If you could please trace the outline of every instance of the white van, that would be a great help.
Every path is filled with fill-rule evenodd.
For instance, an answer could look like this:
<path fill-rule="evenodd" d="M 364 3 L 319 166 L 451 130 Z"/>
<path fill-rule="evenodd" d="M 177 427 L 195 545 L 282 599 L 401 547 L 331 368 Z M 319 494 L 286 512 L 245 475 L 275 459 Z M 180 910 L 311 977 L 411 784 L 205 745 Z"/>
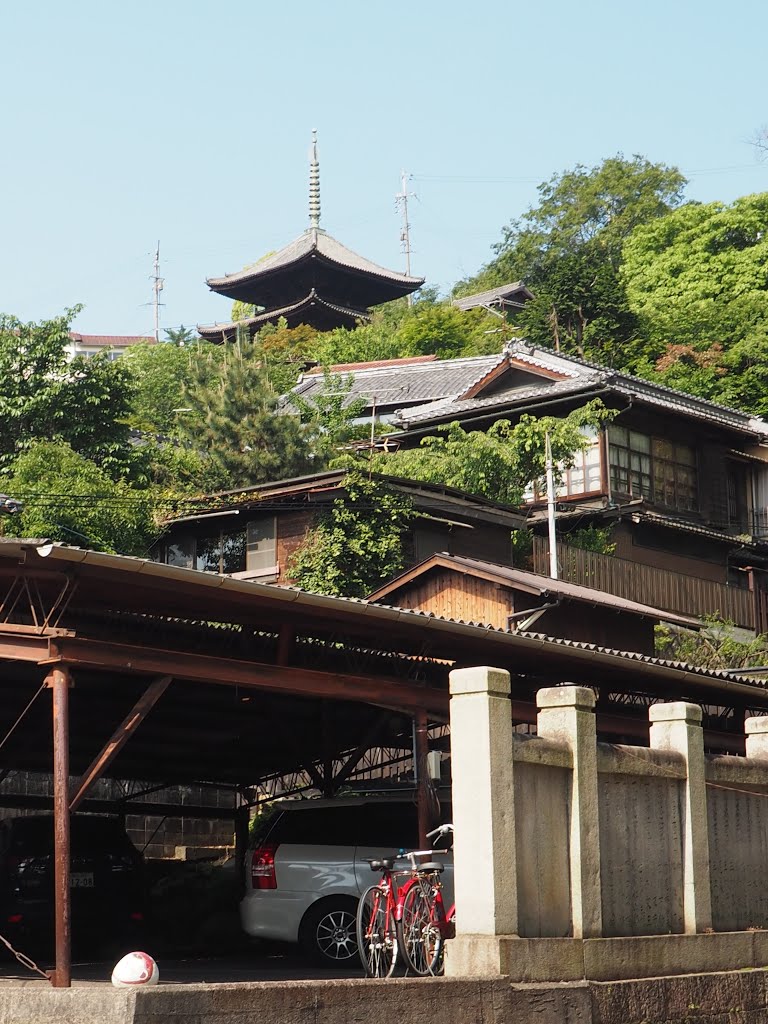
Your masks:
<path fill-rule="evenodd" d="M 413 796 L 373 796 L 291 801 L 281 801 L 257 846 L 246 855 L 246 891 L 239 908 L 244 931 L 252 937 L 298 943 L 315 962 L 331 967 L 349 967 L 358 961 L 354 922 L 358 900 L 367 887 L 378 881 L 380 874 L 372 872 L 366 859 L 391 855 L 402 849 L 417 849 L 418 839 L 416 807 Z M 438 858 L 446 867 L 443 877 L 446 906 L 453 902 L 453 853 L 441 851 Z M 441 821 L 451 821 L 450 806 L 441 807 Z"/>

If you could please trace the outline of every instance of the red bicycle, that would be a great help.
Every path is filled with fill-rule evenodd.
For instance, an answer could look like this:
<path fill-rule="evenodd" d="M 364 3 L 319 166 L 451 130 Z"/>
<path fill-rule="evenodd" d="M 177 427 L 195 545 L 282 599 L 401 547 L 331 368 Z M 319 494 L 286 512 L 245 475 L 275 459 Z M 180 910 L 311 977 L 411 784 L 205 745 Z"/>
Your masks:
<path fill-rule="evenodd" d="M 444 942 L 455 934 L 455 903 L 446 909 L 443 899 L 441 876 L 444 866 L 436 861 L 415 866 L 411 883 L 403 889 L 396 921 L 398 944 L 408 968 L 416 974 L 422 976 L 442 974 L 443 969 Z M 453 825 L 445 824 L 428 834 L 428 838 L 439 837 L 453 832 Z"/>
<path fill-rule="evenodd" d="M 357 913 L 357 943 L 366 976 L 380 978 L 392 977 L 401 951 L 406 968 L 420 975 L 440 973 L 444 939 L 451 933 L 453 908 L 446 914 L 442 899 L 440 880 L 443 864 L 436 862 L 417 864 L 416 858 L 433 855 L 434 850 L 421 850 L 368 861 L 372 870 L 383 872 L 380 881 L 366 890 L 360 900 Z M 429 837 L 451 831 L 453 826 L 440 826 Z M 409 861 L 409 867 L 397 869 L 396 864 L 400 861 Z"/>

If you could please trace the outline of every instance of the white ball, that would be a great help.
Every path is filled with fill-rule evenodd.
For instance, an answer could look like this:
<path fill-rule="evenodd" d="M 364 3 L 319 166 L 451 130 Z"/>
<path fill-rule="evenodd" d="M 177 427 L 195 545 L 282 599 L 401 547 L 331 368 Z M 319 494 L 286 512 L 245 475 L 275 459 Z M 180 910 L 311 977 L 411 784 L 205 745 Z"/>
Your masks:
<path fill-rule="evenodd" d="M 144 985 L 156 985 L 159 979 L 159 971 L 155 960 L 147 953 L 136 951 L 127 954 L 118 961 L 113 970 L 111 978 L 113 986 L 120 988 L 129 988 Z"/>

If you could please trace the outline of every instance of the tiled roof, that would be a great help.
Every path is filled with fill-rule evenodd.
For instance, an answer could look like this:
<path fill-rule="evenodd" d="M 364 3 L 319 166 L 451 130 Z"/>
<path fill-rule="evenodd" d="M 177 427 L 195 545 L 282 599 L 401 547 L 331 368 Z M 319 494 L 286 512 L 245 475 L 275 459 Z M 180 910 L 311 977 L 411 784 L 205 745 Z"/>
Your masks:
<path fill-rule="evenodd" d="M 281 317 L 288 317 L 316 307 L 322 307 L 337 313 L 352 320 L 368 320 L 369 316 L 364 310 L 352 309 L 328 302 L 318 295 L 313 287 L 308 295 L 295 303 L 278 309 L 272 309 L 240 321 L 213 325 L 197 326 L 198 333 L 203 337 L 220 336 L 218 335 L 234 336 L 239 326 L 256 329 Z"/>
<path fill-rule="evenodd" d="M 376 397 L 377 405 L 400 406 L 431 402 L 449 395 L 461 394 L 482 378 L 506 358 L 502 353 L 490 356 L 471 357 L 460 359 L 431 361 L 416 364 L 412 362 L 396 365 L 364 366 L 360 371 L 349 370 L 353 376 L 352 388 L 347 401 L 360 397 Z M 303 376 L 293 391 L 309 401 L 325 387 L 322 375 L 313 374 Z"/>
<path fill-rule="evenodd" d="M 385 279 L 404 286 L 403 294 L 416 290 L 424 283 L 424 279 L 412 277 L 381 267 L 351 250 L 322 230 L 311 228 L 279 251 L 266 257 L 253 266 L 220 278 L 208 278 L 207 283 L 214 290 L 253 281 L 278 270 L 289 267 L 315 253 L 340 266 Z"/>
<path fill-rule="evenodd" d="M 508 346 L 507 352 L 516 362 L 530 365 L 534 373 L 537 368 L 552 370 L 569 375 L 572 380 L 553 384 L 542 383 L 538 390 L 542 395 L 566 394 L 599 386 L 631 398 L 708 422 L 715 423 L 748 434 L 768 435 L 768 422 L 735 409 L 698 398 L 677 390 L 574 358 L 567 357 L 517 341 Z M 408 409 L 399 416 L 400 422 L 405 429 L 431 422 L 444 422 L 448 419 L 514 406 L 537 396 L 537 386 L 526 388 L 515 388 L 505 392 L 498 391 L 490 398 L 460 399 L 456 396 L 415 409 Z"/>
<path fill-rule="evenodd" d="M 89 335 L 72 332 L 69 333 L 70 340 L 79 345 L 87 347 L 126 347 L 138 344 L 156 344 L 156 339 L 152 336 Z"/>
<path fill-rule="evenodd" d="M 362 370 L 384 367 L 414 365 L 436 361 L 436 354 L 373 361 L 331 365 L 328 369 L 331 372 L 358 372 Z M 318 375 L 324 375 L 325 368 L 321 366 L 316 366 L 306 372 L 305 376 Z"/>
<path fill-rule="evenodd" d="M 517 281 L 470 295 L 463 296 L 453 301 L 453 305 L 465 311 L 479 306 L 487 306 L 497 304 L 513 304 L 521 307 L 534 296 L 521 281 Z"/>

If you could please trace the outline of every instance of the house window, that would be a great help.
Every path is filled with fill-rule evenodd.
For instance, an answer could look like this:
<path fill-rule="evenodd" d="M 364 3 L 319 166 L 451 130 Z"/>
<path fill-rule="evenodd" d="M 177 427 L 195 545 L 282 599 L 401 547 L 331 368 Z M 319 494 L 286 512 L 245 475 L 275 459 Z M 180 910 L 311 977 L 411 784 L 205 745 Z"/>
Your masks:
<path fill-rule="evenodd" d="M 590 427 L 584 427 L 581 432 L 591 443 L 585 450 L 575 453 L 572 467 L 566 470 L 560 463 L 556 468 L 556 494 L 559 498 L 601 492 L 601 459 L 599 439 L 597 429 Z M 524 494 L 524 500 L 528 502 L 546 501 L 546 483 L 542 480 L 538 480 L 528 487 Z"/>
<path fill-rule="evenodd" d="M 622 427 L 611 425 L 609 429 L 609 461 L 612 492 L 636 498 L 644 498 L 657 504 L 688 511 L 697 509 L 697 472 L 695 451 L 692 447 L 661 438 L 653 437 Z"/>
<path fill-rule="evenodd" d="M 169 541 L 160 550 L 159 559 L 167 564 L 227 575 L 260 576 L 277 575 L 276 522 L 274 515 L 249 521 L 246 526 L 237 530 L 215 530 L 202 536 L 183 536 Z"/>
<path fill-rule="evenodd" d="M 265 573 L 274 572 L 277 565 L 276 534 L 276 522 L 275 517 L 266 517 L 250 521 L 247 525 L 247 540 L 246 567 L 248 572 L 261 572 Z"/>

